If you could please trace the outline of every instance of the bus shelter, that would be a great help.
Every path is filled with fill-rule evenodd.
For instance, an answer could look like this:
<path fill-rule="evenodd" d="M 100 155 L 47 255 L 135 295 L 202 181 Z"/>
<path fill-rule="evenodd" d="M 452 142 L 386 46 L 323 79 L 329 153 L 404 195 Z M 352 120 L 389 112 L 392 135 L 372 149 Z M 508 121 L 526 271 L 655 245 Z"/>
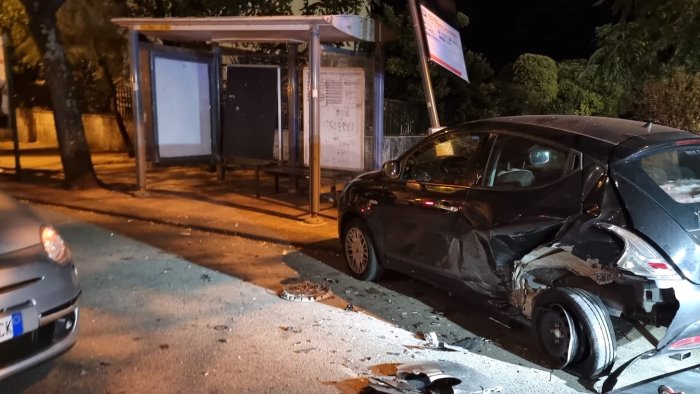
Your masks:
<path fill-rule="evenodd" d="M 296 44 L 308 44 L 308 91 L 304 92 L 309 101 L 308 120 L 309 135 L 308 158 L 310 180 L 309 191 L 309 212 L 311 221 L 320 221 L 319 214 L 321 183 L 320 138 L 321 132 L 320 107 L 321 42 L 382 42 L 382 26 L 371 19 L 354 15 L 329 15 L 323 16 L 279 16 L 180 18 L 114 18 L 112 22 L 129 30 L 129 54 L 130 58 L 136 144 L 137 183 L 140 190 L 145 187 L 147 162 L 146 147 L 146 131 L 143 90 L 139 34 L 169 42 L 204 42 L 213 44 L 230 43 L 285 43 L 290 45 L 290 69 L 293 63 L 291 56 L 296 56 Z M 374 115 L 373 125 L 375 146 L 380 146 L 383 138 L 383 77 L 380 67 L 374 78 Z M 213 120 L 212 124 L 215 134 L 219 132 L 219 96 L 221 80 L 219 67 L 214 67 L 215 72 L 210 81 L 214 99 L 211 105 Z M 295 145 L 290 142 L 298 133 L 298 110 L 290 111 L 289 128 L 290 156 Z M 295 96 L 300 94 L 296 78 L 289 78 L 288 95 Z M 373 165 L 376 169 L 381 162 L 382 149 L 374 149 Z"/>

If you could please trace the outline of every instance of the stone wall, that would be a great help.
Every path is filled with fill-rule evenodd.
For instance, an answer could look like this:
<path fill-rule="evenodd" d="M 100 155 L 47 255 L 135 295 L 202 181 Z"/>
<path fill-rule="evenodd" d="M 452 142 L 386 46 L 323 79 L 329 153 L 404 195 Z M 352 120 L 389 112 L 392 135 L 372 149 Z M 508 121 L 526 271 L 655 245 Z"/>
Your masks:
<path fill-rule="evenodd" d="M 57 146 L 55 126 L 53 112 L 34 108 L 18 108 L 16 114 L 19 142 L 38 142 L 47 145 Z M 83 114 L 82 119 L 88 144 L 92 151 L 125 151 L 125 146 L 119 132 L 116 120 L 113 115 L 91 114 Z M 11 140 L 11 136 L 4 133 L 0 136 L 1 140 Z M 131 122 L 126 119 L 128 129 L 131 135 Z"/>

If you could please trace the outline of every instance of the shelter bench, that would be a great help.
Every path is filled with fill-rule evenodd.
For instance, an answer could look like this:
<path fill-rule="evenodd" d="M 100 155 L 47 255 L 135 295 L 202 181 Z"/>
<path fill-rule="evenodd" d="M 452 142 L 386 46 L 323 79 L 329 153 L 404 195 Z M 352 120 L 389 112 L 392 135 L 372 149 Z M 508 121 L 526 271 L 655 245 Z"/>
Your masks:
<path fill-rule="evenodd" d="M 259 176 L 260 172 L 274 176 L 274 187 L 275 193 L 279 193 L 279 177 L 296 177 L 296 182 L 295 187 L 298 187 L 298 182 L 299 178 L 309 179 L 310 173 L 309 168 L 305 167 L 292 167 L 277 165 L 271 166 L 259 167 L 255 169 L 256 173 L 256 197 L 260 199 L 259 188 Z M 337 186 L 344 184 L 353 179 L 359 173 L 350 171 L 343 170 L 321 169 L 321 185 L 330 185 L 330 191 L 333 198 L 333 207 L 337 206 L 338 197 L 340 193 Z"/>

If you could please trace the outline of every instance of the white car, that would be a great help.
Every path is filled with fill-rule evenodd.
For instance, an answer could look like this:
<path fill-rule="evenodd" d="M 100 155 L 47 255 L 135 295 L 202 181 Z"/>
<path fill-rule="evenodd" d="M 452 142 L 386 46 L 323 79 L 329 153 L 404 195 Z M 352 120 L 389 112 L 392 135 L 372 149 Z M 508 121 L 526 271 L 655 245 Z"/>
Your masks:
<path fill-rule="evenodd" d="M 67 246 L 54 228 L 42 222 L 30 209 L 4 194 L 0 194 L 0 380 L 56 356 L 70 349 L 76 343 L 78 320 L 78 298 L 81 292 L 78 281 L 76 269 Z"/>

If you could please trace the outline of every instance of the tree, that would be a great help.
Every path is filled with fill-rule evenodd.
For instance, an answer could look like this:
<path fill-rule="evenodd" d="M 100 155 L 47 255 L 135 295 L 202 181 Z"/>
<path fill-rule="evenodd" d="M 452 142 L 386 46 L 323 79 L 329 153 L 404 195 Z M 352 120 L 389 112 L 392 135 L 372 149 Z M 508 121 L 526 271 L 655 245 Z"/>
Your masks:
<path fill-rule="evenodd" d="M 367 9 L 369 5 L 367 0 L 322 0 L 318 1 L 304 0 L 301 11 L 303 15 L 353 14 L 359 14 L 363 9 Z"/>
<path fill-rule="evenodd" d="M 678 70 L 691 73 L 700 72 L 700 47 L 696 44 L 700 33 L 700 0 L 613 0 L 613 11 L 620 17 L 618 22 L 601 26 L 596 31 L 598 47 L 591 57 L 588 74 L 603 82 L 619 87 L 610 98 L 616 100 L 622 114 L 633 105 L 633 93 L 645 80 L 662 78 L 671 76 Z"/>
<path fill-rule="evenodd" d="M 254 1 L 246 0 L 127 0 L 127 5 L 132 16 L 151 17 L 185 17 L 208 16 L 242 16 L 265 15 L 291 15 L 291 0 L 258 0 Z"/>
<path fill-rule="evenodd" d="M 526 53 L 519 56 L 514 63 L 512 67 L 513 82 L 515 89 L 519 91 L 523 100 L 522 107 L 524 113 L 541 113 L 545 111 L 556 97 L 558 90 L 557 77 L 557 65 L 555 61 L 547 56 Z"/>
<path fill-rule="evenodd" d="M 96 106 L 109 110 L 115 117 L 119 132 L 130 156 L 134 156 L 134 148 L 127 131 L 124 119 L 118 109 L 117 96 L 117 84 L 121 81 L 125 81 L 128 69 L 126 41 L 124 36 L 111 21 L 111 18 L 125 15 L 127 11 L 125 2 L 109 2 L 94 0 L 68 0 L 58 13 L 58 25 L 69 59 L 74 66 L 83 64 L 83 70 L 76 70 L 76 79 L 82 77 L 88 79 L 94 86 L 86 86 L 78 83 L 77 86 L 87 88 L 81 93 L 88 105 L 100 100 L 107 103 Z"/>
<path fill-rule="evenodd" d="M 465 52 L 465 59 L 470 76 L 469 84 L 439 66 L 430 65 L 430 74 L 440 119 L 444 125 L 496 114 L 497 91 L 493 81 L 494 72 L 484 57 L 470 52 Z M 374 1 L 372 12 L 397 35 L 396 40 L 385 44 L 386 96 L 413 104 L 421 104 L 425 109 L 423 85 L 419 68 L 418 55 L 410 13 L 406 10 L 397 9 L 387 4 Z M 458 13 L 456 19 L 461 28 L 467 27 L 469 20 L 465 14 Z M 405 6 L 405 2 L 397 7 Z"/>
<path fill-rule="evenodd" d="M 440 113 L 441 119 L 445 119 L 447 124 L 455 123 L 496 116 L 499 114 L 499 99 L 500 93 L 494 81 L 495 73 L 483 55 L 467 51 L 465 58 L 470 80 L 468 84 L 456 77 L 445 78 L 451 87 L 449 91 L 440 101 L 441 109 Z"/>
<path fill-rule="evenodd" d="M 65 0 L 20 0 L 25 8 L 28 19 L 28 26 L 29 32 L 36 44 L 43 61 L 53 104 L 54 117 L 61 160 L 63 167 L 66 186 L 70 188 L 81 189 L 97 187 L 99 183 L 95 174 L 83 127 L 80 109 L 79 111 L 75 85 L 71 83 L 72 75 L 72 69 L 58 34 L 56 14 L 63 4 Z"/>
<path fill-rule="evenodd" d="M 556 99 L 551 104 L 550 112 L 560 114 L 568 114 L 589 116 L 594 115 L 616 115 L 617 111 L 616 102 L 611 102 L 606 100 L 610 86 L 606 85 L 600 86 L 598 81 L 586 74 L 587 64 L 587 60 L 569 60 L 558 63 L 558 90 Z"/>
<path fill-rule="evenodd" d="M 618 23 L 604 25 L 597 29 L 598 48 L 591 58 L 594 63 L 602 65 L 603 71 L 610 75 L 633 81 L 646 75 L 659 76 L 667 76 L 673 74 L 678 67 L 692 72 L 700 71 L 700 47 L 696 44 L 700 33 L 700 0 L 613 0 L 613 10 L 621 17 Z"/>
<path fill-rule="evenodd" d="M 604 84 L 616 87 L 605 96 L 607 101 L 617 101 L 618 113 L 639 115 L 640 107 L 635 105 L 635 101 L 640 98 L 639 92 L 648 89 L 649 82 L 659 88 L 662 80 L 671 81 L 678 72 L 692 75 L 700 71 L 700 48 L 697 44 L 697 38 L 700 34 L 700 0 L 613 0 L 613 11 L 620 17 L 618 22 L 602 26 L 597 29 L 598 48 L 591 57 L 586 74 Z M 656 118 L 668 118 L 657 113 Z"/>

